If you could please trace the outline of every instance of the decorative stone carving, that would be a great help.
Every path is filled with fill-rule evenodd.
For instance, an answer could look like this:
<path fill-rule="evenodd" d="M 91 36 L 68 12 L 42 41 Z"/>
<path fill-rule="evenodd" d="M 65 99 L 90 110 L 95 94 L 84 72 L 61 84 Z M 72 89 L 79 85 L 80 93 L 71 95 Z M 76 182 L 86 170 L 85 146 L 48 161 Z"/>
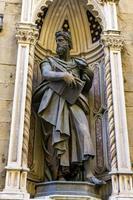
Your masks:
<path fill-rule="evenodd" d="M 116 170 L 117 168 L 117 154 L 116 150 L 115 135 L 114 117 L 113 103 L 112 88 L 111 73 L 110 60 L 110 56 L 108 48 L 105 48 L 105 71 L 106 87 L 107 103 L 108 110 L 108 114 L 109 130 L 109 134 L 110 148 L 111 164 L 111 168 L 112 170 Z"/>
<path fill-rule="evenodd" d="M 19 23 L 16 28 L 17 30 L 16 37 L 18 41 L 18 43 L 28 44 L 32 44 L 35 45 L 36 43 L 36 41 L 38 37 L 38 30 L 37 30 L 35 25 L 34 24 L 26 23 Z"/>
<path fill-rule="evenodd" d="M 18 40 L 18 43 L 23 44 L 31 44 L 30 49 L 29 59 L 28 66 L 27 83 L 27 89 L 26 98 L 25 111 L 24 128 L 23 138 L 22 155 L 22 166 L 24 170 L 24 175 L 25 173 L 25 169 L 27 169 L 28 148 L 29 138 L 30 119 L 31 107 L 32 86 L 33 73 L 34 57 L 34 46 L 36 43 L 38 36 L 39 35 L 35 25 L 34 24 L 26 23 L 21 23 L 17 25 L 17 32 L 16 36 Z"/>
<path fill-rule="evenodd" d="M 101 8 L 99 4 L 98 6 L 98 4 L 95 0 L 91 1 L 93 0 L 86 0 L 87 4 L 87 6 L 90 11 L 97 19 L 97 21 L 101 22 L 102 29 L 104 27 L 105 27 L 106 22 L 102 8 Z"/>
<path fill-rule="evenodd" d="M 106 33 L 105 31 L 101 38 L 102 42 L 103 40 L 104 45 L 110 47 L 114 49 L 118 49 L 121 50 L 123 46 L 124 42 L 124 38 L 121 36 L 119 31 L 107 31 Z"/>
<path fill-rule="evenodd" d="M 83 0 L 85 3 L 87 7 L 97 19 L 100 23 L 101 21 L 101 26 L 104 27 L 105 25 L 105 20 L 103 11 L 98 3 L 94 0 Z M 37 19 L 38 13 L 40 13 L 41 12 L 42 14 L 42 8 L 47 7 L 48 7 L 56 0 L 43 0 L 45 1 L 40 1 L 36 6 L 36 7 L 33 12 L 33 21 L 35 22 Z M 74 2 L 71 0 L 70 0 L 70 1 Z"/>
<path fill-rule="evenodd" d="M 48 29 L 52 32 L 54 32 L 55 26 L 57 30 L 61 28 L 58 28 L 62 26 L 62 30 L 69 29 L 69 31 L 73 32 L 74 33 L 72 34 L 77 36 L 73 38 L 79 37 L 77 33 L 77 31 L 73 30 L 72 24 L 71 23 L 69 24 L 69 20 L 72 21 L 74 21 L 74 23 L 77 27 L 77 30 L 79 25 L 82 28 L 79 31 L 83 32 L 79 34 L 85 34 L 85 27 L 89 25 L 88 24 L 86 17 L 87 14 L 87 16 L 90 26 L 90 31 L 92 40 L 92 44 L 93 43 L 97 42 L 100 38 L 100 36 L 102 31 L 101 24 L 100 26 L 101 22 L 99 19 L 100 18 L 95 17 L 95 13 L 94 16 L 89 10 L 88 8 L 87 12 L 85 11 L 87 10 L 83 10 L 85 6 L 81 6 L 82 4 L 77 1 L 73 4 L 74 8 L 73 11 L 70 1 L 67 1 L 67 4 L 63 4 L 65 3 L 62 0 L 62 4 L 59 6 L 63 8 L 59 11 L 59 16 L 56 17 L 56 14 L 58 6 L 57 1 L 54 1 L 50 8 L 46 7 L 47 6 L 42 6 L 39 13 L 37 14 L 37 18 L 35 22 L 40 33 L 42 29 L 47 29 L 47 22 L 49 23 L 50 28 Z M 78 13 L 78 16 L 84 16 L 83 20 L 84 20 L 85 24 L 85 26 L 81 25 L 81 23 L 79 20 L 78 22 L 76 21 L 74 15 L 75 17 L 76 13 Z M 90 41 L 89 33 L 86 32 L 86 36 Z M 43 34 L 46 38 L 44 42 L 45 45 L 47 40 L 46 34 Z M 60 22 L 60 24 L 56 24 L 57 20 L 59 20 Z M 54 43 L 51 37 L 50 43 Z M 67 13 L 67 17 L 68 19 L 66 21 L 66 11 Z M 47 15 L 46 21 L 48 21 L 46 22 L 44 21 L 45 19 L 46 15 Z M 52 26 L 50 26 L 51 23 L 50 22 L 52 19 Z M 87 13 L 84 15 L 83 14 L 84 11 Z M 73 12 L 73 16 L 71 16 L 71 12 Z M 47 13 L 48 13 L 48 9 L 49 10 L 49 14 L 48 16 Z M 53 20 L 52 15 L 55 16 Z M 84 38 L 85 37 L 82 37 L 82 41 Z M 48 36 L 48 38 L 50 34 L 49 32 Z M 87 42 L 84 42 L 84 44 L 86 43 L 87 45 Z M 63 17 L 64 19 L 64 24 L 63 21 Z M 54 7 L 54 11 L 53 9 L 52 7 Z M 44 23 L 44 25 L 43 26 L 43 21 Z M 71 28 L 70 25 L 70 24 L 71 24 Z M 65 13 L 64 11 L 65 9 Z M 60 20 L 59 19 L 60 16 Z"/>
<path fill-rule="evenodd" d="M 109 2 L 118 4 L 120 0 L 97 0 L 98 2 L 103 4 Z"/>
<path fill-rule="evenodd" d="M 91 33 L 92 43 L 94 43 L 98 41 L 99 41 L 99 40 L 101 36 L 102 29 L 100 24 L 97 20 L 97 18 L 93 16 L 91 12 L 88 10 L 87 9 L 87 14 L 88 20 L 90 24 L 90 29 Z"/>
<path fill-rule="evenodd" d="M 94 79 L 93 84 L 91 91 L 92 98 L 89 100 L 89 104 L 91 105 L 90 111 L 91 110 L 90 114 L 91 120 L 90 118 L 91 124 L 91 130 L 92 130 L 95 137 L 94 141 L 96 141 L 96 155 L 95 168 L 95 172 L 99 177 L 101 176 L 105 178 L 104 180 L 110 179 L 110 177 L 111 176 L 107 175 L 110 170 L 110 164 L 109 166 L 110 161 L 109 151 L 109 147 L 108 142 L 109 144 L 108 137 L 108 133 L 107 129 L 108 125 L 107 114 L 106 95 L 105 76 L 105 70 L 104 59 L 100 59 L 102 60 L 98 62 L 93 66 L 94 75 Z"/>
<path fill-rule="evenodd" d="M 28 70 L 27 83 L 27 89 L 26 100 L 25 111 L 24 128 L 23 138 L 22 157 L 22 164 L 25 169 L 25 167 L 27 168 L 28 151 L 29 136 L 30 122 L 31 106 L 32 87 L 33 73 L 34 57 L 34 46 L 32 46 L 30 47 L 29 62 Z"/>

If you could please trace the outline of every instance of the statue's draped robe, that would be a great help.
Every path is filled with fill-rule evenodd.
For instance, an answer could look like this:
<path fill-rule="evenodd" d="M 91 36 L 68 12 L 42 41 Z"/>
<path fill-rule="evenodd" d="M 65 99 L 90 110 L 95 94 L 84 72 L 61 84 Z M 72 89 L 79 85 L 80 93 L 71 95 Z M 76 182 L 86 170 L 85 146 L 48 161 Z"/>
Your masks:
<path fill-rule="evenodd" d="M 87 100 L 85 96 L 80 92 L 80 94 L 76 93 L 76 88 L 73 90 L 75 93 L 74 95 L 78 94 L 78 98 L 73 104 L 69 103 L 64 97 L 53 90 L 51 84 L 53 84 L 53 81 L 44 80 L 36 90 L 33 96 L 33 102 L 36 107 L 36 110 L 42 122 L 42 127 L 44 135 L 44 148 L 46 153 L 45 157 L 48 162 L 50 167 L 50 162 L 54 164 L 54 153 L 59 158 L 61 166 L 69 166 L 74 163 L 75 164 L 81 163 L 86 160 L 91 156 L 93 157 L 95 153 L 93 147 L 89 129 L 88 119 L 87 118 L 87 114 L 89 109 Z M 45 60 L 42 63 L 47 65 L 47 62 L 51 67 L 51 71 L 67 71 L 72 73 L 81 80 L 82 79 L 81 74 L 83 75 L 85 70 L 88 66 L 84 60 L 78 58 L 72 59 L 71 66 L 68 65 L 68 63 L 57 58 L 50 57 Z M 63 80 L 61 81 L 54 81 L 54 85 L 66 84 Z M 51 151 L 51 148 L 53 148 L 54 152 Z M 67 94 L 69 95 L 73 92 L 71 92 Z M 73 96 L 69 97 L 70 100 Z M 49 157 L 51 153 L 51 158 Z M 69 89 L 72 90 L 72 88 Z"/>

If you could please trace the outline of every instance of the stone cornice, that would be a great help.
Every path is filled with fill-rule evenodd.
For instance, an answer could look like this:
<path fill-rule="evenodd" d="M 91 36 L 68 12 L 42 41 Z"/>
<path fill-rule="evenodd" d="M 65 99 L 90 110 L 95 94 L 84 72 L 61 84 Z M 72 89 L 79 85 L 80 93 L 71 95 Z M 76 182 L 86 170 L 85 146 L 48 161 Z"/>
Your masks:
<path fill-rule="evenodd" d="M 30 44 L 35 45 L 39 34 L 35 24 L 27 23 L 21 23 L 17 24 L 16 28 L 17 32 L 16 33 L 16 37 L 18 41 L 18 43 L 25 44 Z"/>
<path fill-rule="evenodd" d="M 106 33 L 105 31 L 101 37 L 101 39 L 105 46 L 107 46 L 114 49 L 119 49 L 120 51 L 123 47 L 124 43 L 124 38 L 121 36 L 119 31 L 107 31 Z"/>

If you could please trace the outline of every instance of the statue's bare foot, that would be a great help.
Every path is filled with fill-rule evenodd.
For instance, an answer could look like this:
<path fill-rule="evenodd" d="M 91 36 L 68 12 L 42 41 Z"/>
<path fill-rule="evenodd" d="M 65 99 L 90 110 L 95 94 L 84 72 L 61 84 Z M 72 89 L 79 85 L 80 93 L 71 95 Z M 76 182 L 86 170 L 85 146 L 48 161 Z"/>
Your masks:
<path fill-rule="evenodd" d="M 93 184 L 99 186 L 106 184 L 106 182 L 97 178 L 94 176 L 87 178 L 86 182 L 87 180 L 88 182 Z"/>

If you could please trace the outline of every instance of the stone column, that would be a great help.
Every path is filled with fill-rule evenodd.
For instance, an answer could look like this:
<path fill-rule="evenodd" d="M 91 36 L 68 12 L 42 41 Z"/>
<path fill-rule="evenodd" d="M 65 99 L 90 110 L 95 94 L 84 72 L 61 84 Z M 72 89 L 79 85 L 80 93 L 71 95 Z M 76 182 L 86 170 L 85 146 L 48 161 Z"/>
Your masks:
<path fill-rule="evenodd" d="M 9 146 L 8 163 L 6 169 L 7 170 L 6 175 L 5 189 L 0 195 L 0 199 L 28 199 L 29 196 L 26 190 L 27 176 L 28 169 L 27 166 L 28 148 L 29 134 L 30 116 L 30 112 L 32 92 L 32 76 L 33 72 L 34 50 L 34 46 L 36 42 L 38 36 L 38 32 L 34 24 L 28 23 L 19 23 L 17 26 L 17 34 L 16 36 L 18 40 L 18 54 L 17 59 L 16 74 L 15 87 L 13 104 L 12 117 L 10 137 Z"/>
<path fill-rule="evenodd" d="M 119 0 L 102 0 L 104 8 L 106 21 L 107 27 L 106 25 L 106 30 L 103 34 L 102 39 L 105 46 L 105 63 L 107 94 L 108 113 L 109 127 L 110 146 L 111 160 L 111 172 L 110 172 L 112 179 L 112 194 L 109 200 L 116 200 L 133 199 L 133 174 L 131 169 L 131 165 L 129 149 L 128 135 L 126 115 L 124 88 L 122 69 L 121 56 L 121 51 L 123 44 L 123 40 L 118 29 L 117 19 L 116 4 Z"/>

